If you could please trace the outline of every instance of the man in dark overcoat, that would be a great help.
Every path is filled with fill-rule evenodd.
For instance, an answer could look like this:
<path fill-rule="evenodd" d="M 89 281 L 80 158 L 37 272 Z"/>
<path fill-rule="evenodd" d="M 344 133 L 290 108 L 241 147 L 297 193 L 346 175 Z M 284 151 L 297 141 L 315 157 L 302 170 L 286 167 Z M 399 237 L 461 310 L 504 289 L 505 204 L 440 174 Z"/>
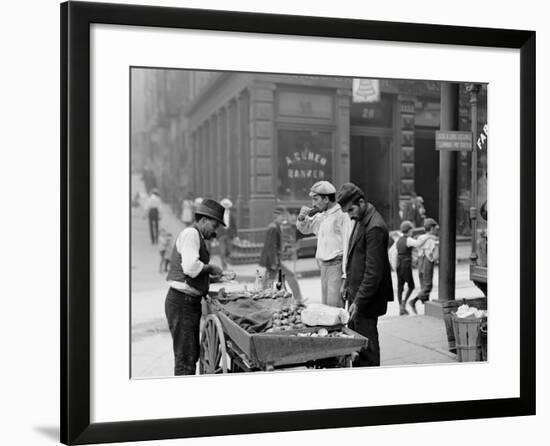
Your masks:
<path fill-rule="evenodd" d="M 345 183 L 337 194 L 337 201 L 343 209 L 355 223 L 349 243 L 344 290 L 345 298 L 349 305 L 350 321 L 348 326 L 368 339 L 367 347 L 362 349 L 352 366 L 380 366 L 380 350 L 377 327 L 378 317 L 385 314 L 387 310 L 387 302 L 393 300 L 393 291 L 390 266 L 388 256 L 388 245 L 389 235 L 387 225 L 382 217 L 371 203 L 367 202 L 364 192 L 353 183 Z"/>
<path fill-rule="evenodd" d="M 262 285 L 264 288 L 277 279 L 277 274 L 279 268 L 284 275 L 287 283 L 297 303 L 302 303 L 302 297 L 299 284 L 294 274 L 282 261 L 283 252 L 282 233 L 281 226 L 286 218 L 287 212 L 283 206 L 277 206 L 273 212 L 273 221 L 268 225 L 264 240 L 264 244 L 260 256 L 259 265 L 265 269 Z"/>

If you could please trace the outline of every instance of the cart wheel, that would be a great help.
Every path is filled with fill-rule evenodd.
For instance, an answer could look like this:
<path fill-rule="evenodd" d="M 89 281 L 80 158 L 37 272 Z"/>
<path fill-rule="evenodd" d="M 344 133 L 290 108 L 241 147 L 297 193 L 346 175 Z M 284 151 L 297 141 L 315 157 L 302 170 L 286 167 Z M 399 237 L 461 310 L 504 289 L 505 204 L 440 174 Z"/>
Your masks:
<path fill-rule="evenodd" d="M 209 314 L 206 319 L 201 332 L 200 359 L 200 374 L 228 373 L 227 361 L 226 346 L 224 333 L 220 322 L 217 315 Z"/>

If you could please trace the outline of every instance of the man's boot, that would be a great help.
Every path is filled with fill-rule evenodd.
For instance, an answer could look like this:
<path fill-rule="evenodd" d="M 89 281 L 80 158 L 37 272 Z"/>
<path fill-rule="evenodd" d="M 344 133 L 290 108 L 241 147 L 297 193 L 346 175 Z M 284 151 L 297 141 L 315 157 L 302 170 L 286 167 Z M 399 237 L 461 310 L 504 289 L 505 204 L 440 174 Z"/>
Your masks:
<path fill-rule="evenodd" d="M 400 315 L 408 315 L 409 313 L 406 309 L 406 302 L 404 302 L 400 304 Z"/>

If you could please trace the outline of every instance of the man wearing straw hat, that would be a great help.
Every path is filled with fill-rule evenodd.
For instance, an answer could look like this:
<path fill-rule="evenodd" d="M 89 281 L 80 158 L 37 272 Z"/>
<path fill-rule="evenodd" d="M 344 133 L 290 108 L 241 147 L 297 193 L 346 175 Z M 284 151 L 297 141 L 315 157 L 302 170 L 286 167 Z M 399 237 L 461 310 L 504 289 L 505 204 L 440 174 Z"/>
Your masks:
<path fill-rule="evenodd" d="M 174 370 L 176 375 L 182 375 L 195 374 L 196 364 L 199 357 L 199 331 L 201 315 L 201 299 L 208 293 L 211 276 L 220 276 L 222 272 L 220 267 L 209 263 L 210 255 L 206 241 L 214 237 L 217 229 L 220 225 L 224 225 L 223 217 L 224 209 L 217 201 L 206 199 L 197 206 L 195 213 L 195 221 L 193 225 L 182 230 L 177 237 L 172 253 L 169 272 L 167 278 L 170 286 L 165 301 L 165 312 L 173 342 L 174 359 L 175 365 Z"/>

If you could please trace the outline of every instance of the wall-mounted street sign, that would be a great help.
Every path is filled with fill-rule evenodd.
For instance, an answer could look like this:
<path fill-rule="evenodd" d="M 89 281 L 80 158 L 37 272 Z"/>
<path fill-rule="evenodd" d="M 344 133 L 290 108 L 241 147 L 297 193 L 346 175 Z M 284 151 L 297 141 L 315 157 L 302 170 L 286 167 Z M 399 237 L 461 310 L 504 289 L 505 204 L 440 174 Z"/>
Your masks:
<path fill-rule="evenodd" d="M 436 141 L 435 139 L 436 150 L 461 151 L 473 151 L 473 139 L 472 132 L 466 131 L 436 131 Z"/>

